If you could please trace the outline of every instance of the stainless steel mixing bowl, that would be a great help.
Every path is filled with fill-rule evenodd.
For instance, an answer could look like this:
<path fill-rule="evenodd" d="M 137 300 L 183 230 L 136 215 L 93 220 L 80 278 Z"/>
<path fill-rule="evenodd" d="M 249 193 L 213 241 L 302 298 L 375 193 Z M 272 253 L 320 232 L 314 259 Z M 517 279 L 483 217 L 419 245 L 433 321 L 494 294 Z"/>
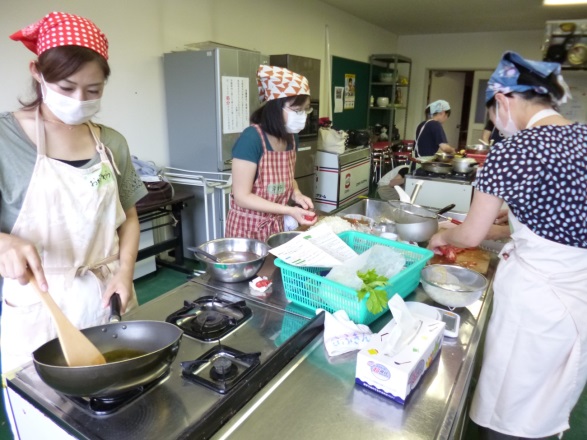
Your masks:
<path fill-rule="evenodd" d="M 269 251 L 269 246 L 260 240 L 244 238 L 223 238 L 206 242 L 197 247 L 219 258 L 221 262 L 214 262 L 198 253 L 194 253 L 196 258 L 206 264 L 206 270 L 212 277 L 226 283 L 235 283 L 250 279 L 256 275 L 261 268 Z"/>

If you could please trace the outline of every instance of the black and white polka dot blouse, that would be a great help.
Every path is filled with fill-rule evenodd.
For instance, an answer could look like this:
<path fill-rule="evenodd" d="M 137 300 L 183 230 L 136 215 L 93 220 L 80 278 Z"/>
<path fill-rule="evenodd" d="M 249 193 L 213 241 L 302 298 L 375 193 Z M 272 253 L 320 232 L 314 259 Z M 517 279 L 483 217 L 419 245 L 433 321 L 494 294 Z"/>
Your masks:
<path fill-rule="evenodd" d="M 496 145 L 492 148 L 474 184 L 479 191 L 499 197 L 506 201 L 516 218 L 540 237 L 563 244 L 587 249 L 587 125 L 576 123 L 568 126 L 540 126 L 524 130 Z"/>

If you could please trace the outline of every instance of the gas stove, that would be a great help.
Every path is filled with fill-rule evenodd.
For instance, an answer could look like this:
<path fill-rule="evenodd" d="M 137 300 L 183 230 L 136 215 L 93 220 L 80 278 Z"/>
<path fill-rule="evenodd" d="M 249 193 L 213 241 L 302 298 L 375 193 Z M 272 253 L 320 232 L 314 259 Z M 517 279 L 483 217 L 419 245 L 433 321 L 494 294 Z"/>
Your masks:
<path fill-rule="evenodd" d="M 166 320 L 184 329 L 179 351 L 169 371 L 155 381 L 129 393 L 106 401 L 89 398 L 71 398 L 52 389 L 41 380 L 31 362 L 26 365 L 7 381 L 9 395 L 21 439 L 48 437 L 50 432 L 58 432 L 51 438 L 117 439 L 209 438 L 282 369 L 313 339 L 322 331 L 323 315 L 310 318 L 293 310 L 287 310 L 194 282 L 189 282 L 123 316 L 125 320 Z"/>
<path fill-rule="evenodd" d="M 447 174 L 430 172 L 423 169 L 419 168 L 413 174 L 416 178 L 433 179 L 462 183 L 470 183 L 474 181 L 476 174 L 475 172 L 465 173 L 458 173 L 453 171 Z"/>

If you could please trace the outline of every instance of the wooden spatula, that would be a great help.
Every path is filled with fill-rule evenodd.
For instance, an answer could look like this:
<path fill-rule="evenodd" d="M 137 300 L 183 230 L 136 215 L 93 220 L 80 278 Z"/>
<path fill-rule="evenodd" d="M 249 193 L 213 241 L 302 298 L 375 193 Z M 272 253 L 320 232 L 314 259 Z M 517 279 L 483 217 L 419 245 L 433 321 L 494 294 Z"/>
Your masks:
<path fill-rule="evenodd" d="M 52 316 L 54 323 L 56 327 L 60 344 L 68 365 L 74 367 L 106 364 L 106 360 L 102 354 L 92 342 L 78 329 L 72 324 L 59 307 L 48 292 L 43 292 L 39 287 L 34 276 L 30 273 L 29 281 L 40 297 Z"/>

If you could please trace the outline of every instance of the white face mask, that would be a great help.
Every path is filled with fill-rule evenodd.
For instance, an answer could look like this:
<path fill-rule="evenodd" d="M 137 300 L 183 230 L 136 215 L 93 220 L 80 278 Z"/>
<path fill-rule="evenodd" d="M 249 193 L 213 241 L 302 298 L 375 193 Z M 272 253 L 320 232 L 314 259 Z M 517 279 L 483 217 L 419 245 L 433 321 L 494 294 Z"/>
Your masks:
<path fill-rule="evenodd" d="M 68 97 L 57 92 L 48 87 L 43 77 L 41 77 L 44 87 L 42 87 L 44 102 L 54 115 L 67 125 L 77 125 L 82 124 L 90 120 L 100 109 L 101 100 L 99 99 L 84 101 L 80 101 L 76 99 Z"/>
<path fill-rule="evenodd" d="M 508 103 L 507 113 L 508 111 L 508 118 L 507 122 L 504 127 L 501 121 L 499 115 L 499 104 L 496 100 L 496 111 L 495 126 L 505 138 L 511 137 L 515 134 L 520 131 L 515 124 L 511 116 L 509 105 Z"/>
<path fill-rule="evenodd" d="M 286 131 L 289 133 L 298 133 L 305 128 L 307 116 L 304 112 L 301 116 L 297 112 L 293 111 L 286 110 L 288 114 L 286 125 Z"/>

